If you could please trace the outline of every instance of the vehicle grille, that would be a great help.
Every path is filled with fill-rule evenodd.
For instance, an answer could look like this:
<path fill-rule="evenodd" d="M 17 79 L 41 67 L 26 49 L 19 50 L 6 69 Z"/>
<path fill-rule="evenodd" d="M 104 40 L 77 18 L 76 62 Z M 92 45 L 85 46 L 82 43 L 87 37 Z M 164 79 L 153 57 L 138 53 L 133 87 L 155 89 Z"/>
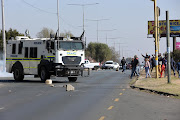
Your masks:
<path fill-rule="evenodd" d="M 64 56 L 66 57 L 62 57 L 62 60 L 65 65 L 73 65 L 71 64 L 79 65 L 81 61 L 81 57 L 73 56 Z"/>

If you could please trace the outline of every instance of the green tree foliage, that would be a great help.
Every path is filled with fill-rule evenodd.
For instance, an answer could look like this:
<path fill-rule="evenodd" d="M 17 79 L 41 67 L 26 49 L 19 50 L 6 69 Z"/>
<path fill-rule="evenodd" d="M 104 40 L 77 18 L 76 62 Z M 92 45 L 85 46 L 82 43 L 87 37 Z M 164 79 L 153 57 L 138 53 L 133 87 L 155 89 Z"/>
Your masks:
<path fill-rule="evenodd" d="M 86 57 L 90 57 L 99 62 L 101 62 L 109 60 L 112 58 L 112 52 L 110 48 L 105 44 L 101 43 L 96 43 L 90 42 L 92 43 L 89 43 L 87 48 L 86 51 Z"/>
<path fill-rule="evenodd" d="M 54 34 L 54 31 L 53 30 L 46 27 L 45 27 L 39 32 L 38 32 L 36 36 L 39 38 L 50 38 L 50 34 Z"/>
<path fill-rule="evenodd" d="M 16 36 L 24 36 L 24 34 L 20 33 L 15 29 L 10 28 L 8 31 L 5 31 L 6 37 L 6 41 L 12 39 L 10 38 L 14 38 L 14 40 Z M 3 48 L 3 41 L 2 38 L 3 40 L 2 35 L 2 31 L 1 29 L 0 38 L 0 52 Z"/>
<path fill-rule="evenodd" d="M 179 59 L 180 61 L 180 50 L 176 50 L 170 54 L 174 57 L 172 58 L 177 62 Z"/>

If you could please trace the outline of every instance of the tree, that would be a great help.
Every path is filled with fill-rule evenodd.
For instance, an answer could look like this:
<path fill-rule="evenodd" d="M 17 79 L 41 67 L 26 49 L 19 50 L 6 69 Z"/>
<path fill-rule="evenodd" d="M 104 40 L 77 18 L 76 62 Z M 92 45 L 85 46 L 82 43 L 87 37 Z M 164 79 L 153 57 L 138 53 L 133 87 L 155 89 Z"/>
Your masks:
<path fill-rule="evenodd" d="M 86 57 L 90 57 L 99 62 L 107 61 L 107 60 L 111 59 L 112 55 L 111 57 L 112 54 L 110 49 L 106 44 L 100 43 L 91 43 L 93 42 L 89 43 L 87 48 L 86 51 Z"/>
<path fill-rule="evenodd" d="M 50 34 L 54 34 L 54 31 L 51 29 L 45 27 L 39 32 L 38 32 L 36 36 L 39 38 L 50 38 Z"/>
<path fill-rule="evenodd" d="M 113 62 L 118 62 L 119 64 L 120 60 L 119 62 L 119 57 L 120 57 L 117 51 L 115 51 L 114 47 L 111 47 L 111 52 L 112 56 L 111 60 L 115 61 Z"/>
<path fill-rule="evenodd" d="M 24 34 L 22 33 L 20 33 L 15 29 L 10 28 L 8 31 L 5 31 L 6 37 L 6 41 L 12 39 L 10 38 L 15 38 L 17 36 L 24 36 Z M 3 40 L 2 35 L 2 31 L 1 29 L 0 38 L 0 51 L 2 51 L 3 47 L 3 41 L 2 38 Z"/>

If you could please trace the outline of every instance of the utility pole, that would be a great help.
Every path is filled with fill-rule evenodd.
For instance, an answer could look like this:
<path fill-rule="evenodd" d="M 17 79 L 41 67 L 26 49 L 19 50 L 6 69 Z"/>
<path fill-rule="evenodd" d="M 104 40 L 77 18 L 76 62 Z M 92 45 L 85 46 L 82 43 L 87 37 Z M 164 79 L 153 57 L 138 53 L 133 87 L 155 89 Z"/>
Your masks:
<path fill-rule="evenodd" d="M 121 59 L 121 52 L 120 54 L 121 50 L 120 52 L 120 46 L 121 44 L 125 44 L 126 43 L 117 43 L 115 44 L 119 44 L 119 56 Z"/>
<path fill-rule="evenodd" d="M 3 43 L 3 56 L 4 60 L 3 69 L 4 73 L 6 70 L 6 41 L 5 28 L 5 23 L 4 10 L 4 0 L 1 0 L 2 12 L 2 29 Z"/>
<path fill-rule="evenodd" d="M 85 22 L 84 24 L 85 20 L 85 11 L 84 13 L 85 6 L 96 5 L 100 3 L 93 3 L 91 4 L 68 4 L 68 5 L 81 6 L 82 6 L 83 10 L 83 31 L 85 31 Z"/>
<path fill-rule="evenodd" d="M 156 68 L 156 78 L 158 78 L 158 44 L 157 46 L 158 42 L 158 37 L 157 30 L 158 32 L 157 21 L 157 16 L 158 18 L 157 13 L 157 1 L 156 0 L 152 0 L 150 1 L 154 1 L 154 20 L 155 34 L 155 54 Z"/>
<path fill-rule="evenodd" d="M 160 9 L 157 5 L 157 35 L 158 37 L 157 39 L 158 51 L 159 54 L 160 48 L 159 42 L 160 38 L 159 25 L 159 19 L 160 13 Z"/>
<path fill-rule="evenodd" d="M 107 32 L 109 32 L 117 30 L 118 29 L 111 29 L 107 30 L 100 30 L 98 31 L 105 32 L 106 32 L 106 43 L 108 46 L 108 41 Z"/>
<path fill-rule="evenodd" d="M 58 23 L 58 37 L 57 37 L 59 41 L 60 34 L 60 30 L 59 19 L 59 0 L 57 0 L 57 11 Z"/>
<path fill-rule="evenodd" d="M 171 73 L 170 60 L 170 43 L 169 39 L 170 35 L 170 33 L 169 29 L 170 31 L 169 26 L 169 13 L 170 12 L 166 11 L 166 32 L 167 46 L 167 52 L 168 56 L 167 59 L 167 63 L 168 77 L 168 83 L 171 83 Z"/>
<path fill-rule="evenodd" d="M 81 6 L 82 6 L 83 10 L 83 30 L 84 34 L 83 38 L 86 42 L 85 31 L 85 11 L 84 13 L 85 9 L 84 11 L 85 7 L 85 6 L 96 5 L 100 3 L 93 3 L 91 4 L 68 4 L 68 5 Z"/>

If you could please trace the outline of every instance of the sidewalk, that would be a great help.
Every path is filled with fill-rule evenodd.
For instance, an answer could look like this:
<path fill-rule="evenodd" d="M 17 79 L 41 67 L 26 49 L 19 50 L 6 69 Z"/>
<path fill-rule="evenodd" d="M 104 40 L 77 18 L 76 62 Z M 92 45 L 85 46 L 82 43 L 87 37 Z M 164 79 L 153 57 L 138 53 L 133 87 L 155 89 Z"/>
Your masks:
<path fill-rule="evenodd" d="M 167 77 L 165 78 L 160 78 L 156 79 L 155 76 L 155 70 L 154 72 L 153 70 L 151 74 L 152 78 L 144 78 L 146 77 L 145 70 L 141 71 L 141 74 L 139 78 L 135 82 L 135 78 L 134 81 L 134 85 L 132 81 L 131 84 L 132 82 L 131 87 L 133 88 L 137 88 L 141 90 L 145 90 L 151 92 L 159 94 L 162 94 L 168 96 L 177 96 L 175 97 L 180 98 L 180 79 L 178 77 L 178 73 L 176 73 L 176 77 L 174 77 L 172 70 L 171 73 L 172 71 L 171 76 L 171 83 L 169 84 L 167 84 Z"/>

